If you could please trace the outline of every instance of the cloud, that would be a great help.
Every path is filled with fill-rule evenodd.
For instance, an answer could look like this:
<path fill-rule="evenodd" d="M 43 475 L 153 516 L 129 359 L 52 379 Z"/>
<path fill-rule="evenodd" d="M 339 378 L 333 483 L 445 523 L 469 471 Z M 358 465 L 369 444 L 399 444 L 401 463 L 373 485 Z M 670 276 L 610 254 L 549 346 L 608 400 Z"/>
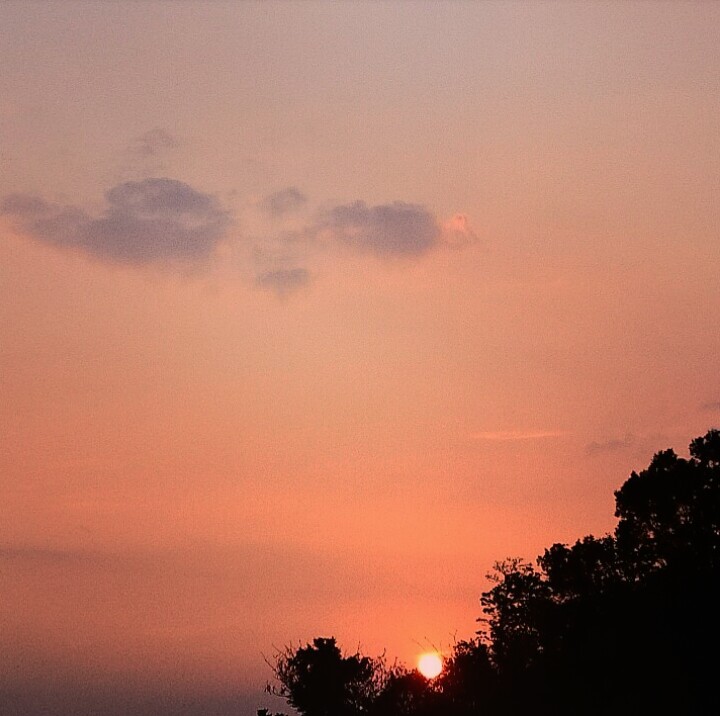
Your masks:
<path fill-rule="evenodd" d="M 614 438 L 601 442 L 593 441 L 586 446 L 586 452 L 589 454 L 596 454 L 616 452 L 625 450 L 635 445 L 636 440 L 633 434 L 627 434 L 623 439 Z"/>
<path fill-rule="evenodd" d="M 307 269 L 299 267 L 296 268 L 272 270 L 264 272 L 257 277 L 256 284 L 261 288 L 275 292 L 279 297 L 284 298 L 304 287 L 309 283 L 310 275 Z"/>
<path fill-rule="evenodd" d="M 701 409 L 707 411 L 715 412 L 720 410 L 720 401 L 711 401 L 700 404 Z"/>
<path fill-rule="evenodd" d="M 458 214 L 451 220 L 446 228 L 441 227 L 434 215 L 424 206 L 400 201 L 371 206 L 360 200 L 351 203 L 333 206 L 317 214 L 314 220 L 302 226 L 291 225 L 278 233 L 269 233 L 255 244 L 253 257 L 260 265 L 255 282 L 257 287 L 274 291 L 279 297 L 286 297 L 309 283 L 311 275 L 306 268 L 286 268 L 318 260 L 321 253 L 337 258 L 339 254 L 371 255 L 381 259 L 419 258 L 432 250 L 445 244 L 459 246 L 468 244 L 476 238 L 469 226 L 466 215 Z M 258 205 L 275 219 L 306 201 L 304 195 L 294 187 L 266 196 Z"/>
<path fill-rule="evenodd" d="M 497 441 L 520 441 L 562 437 L 568 433 L 561 431 L 490 431 L 488 432 L 481 432 L 472 434 L 471 437 L 476 440 Z"/>
<path fill-rule="evenodd" d="M 331 209 L 317 227 L 320 233 L 334 242 L 359 253 L 369 253 L 384 258 L 422 255 L 436 246 L 440 241 L 441 230 L 434 216 L 424 206 L 397 201 L 392 204 L 369 206 L 363 201 L 357 201 L 351 204 L 337 206 Z"/>
<path fill-rule="evenodd" d="M 271 194 L 263 198 L 259 204 L 260 208 L 273 218 L 277 218 L 296 211 L 307 202 L 307 197 L 295 187 L 290 187 Z"/>
<path fill-rule="evenodd" d="M 34 565 L 65 566 L 72 564 L 85 564 L 94 561 L 94 553 L 85 551 L 56 549 L 31 545 L 8 545 L 2 544 L 0 548 L 0 561 L 30 564 Z"/>
<path fill-rule="evenodd" d="M 0 213 L 23 217 L 27 217 L 43 215 L 51 212 L 51 205 L 41 198 L 33 195 L 15 194 L 5 197 L 0 207 Z"/>
<path fill-rule="evenodd" d="M 162 128 L 157 127 L 146 132 L 135 139 L 132 149 L 134 153 L 146 158 L 155 157 L 179 146 L 178 139 Z"/>
<path fill-rule="evenodd" d="M 209 256 L 223 238 L 231 223 L 230 216 L 213 196 L 198 191 L 183 182 L 166 178 L 150 178 L 140 181 L 122 183 L 110 189 L 105 196 L 109 206 L 100 217 L 92 217 L 79 207 L 50 204 L 39 197 L 27 195 L 14 195 L 6 197 L 0 206 L 0 213 L 15 217 L 22 229 L 36 239 L 55 246 L 80 249 L 107 262 L 133 264 L 188 262 L 200 260 Z"/>
<path fill-rule="evenodd" d="M 452 248 L 463 248 L 469 245 L 479 242 L 479 237 L 470 226 L 468 216 L 459 212 L 443 223 L 442 230 L 442 239 L 443 243 Z"/>

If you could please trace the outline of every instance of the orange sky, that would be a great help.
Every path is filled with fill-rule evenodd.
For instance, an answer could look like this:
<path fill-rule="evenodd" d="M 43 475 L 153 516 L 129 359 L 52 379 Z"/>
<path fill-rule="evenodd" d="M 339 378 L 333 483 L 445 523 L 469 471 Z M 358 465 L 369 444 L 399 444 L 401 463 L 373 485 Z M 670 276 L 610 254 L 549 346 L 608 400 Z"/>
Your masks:
<path fill-rule="evenodd" d="M 613 491 L 658 449 L 682 448 L 720 415 L 718 224 L 720 169 L 720 7 L 710 3 L 316 3 L 10 2 L 0 5 L 0 496 L 4 508 L 0 526 L 0 678 L 11 713 L 33 716 L 52 704 L 55 713 L 252 714 L 268 701 L 262 692 L 273 647 L 334 634 L 345 647 L 410 661 L 423 649 L 473 635 L 484 578 L 495 560 L 517 555 L 532 558 L 552 543 L 613 529 Z"/>

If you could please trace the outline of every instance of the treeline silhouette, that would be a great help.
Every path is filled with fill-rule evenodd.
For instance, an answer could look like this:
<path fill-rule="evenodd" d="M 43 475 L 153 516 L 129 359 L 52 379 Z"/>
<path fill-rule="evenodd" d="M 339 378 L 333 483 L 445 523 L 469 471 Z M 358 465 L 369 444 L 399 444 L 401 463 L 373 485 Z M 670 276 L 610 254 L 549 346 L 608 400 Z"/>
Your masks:
<path fill-rule="evenodd" d="M 300 648 L 289 647 L 276 655 L 272 665 L 277 684 L 267 687 L 304 716 L 453 716 L 542 714 L 556 716 L 673 714 L 687 716 L 720 715 L 720 431 L 714 429 L 691 442 L 687 460 L 668 450 L 656 453 L 647 469 L 632 475 L 615 494 L 618 523 L 613 534 L 598 538 L 588 535 L 572 545 L 554 544 L 533 564 L 511 558 L 494 565 L 494 586 L 481 596 L 483 627 L 472 640 L 457 642 L 439 677 L 428 681 L 416 671 L 357 653 L 344 656 L 333 638 L 319 638 Z M 257 716 L 274 716 L 263 708 Z"/>

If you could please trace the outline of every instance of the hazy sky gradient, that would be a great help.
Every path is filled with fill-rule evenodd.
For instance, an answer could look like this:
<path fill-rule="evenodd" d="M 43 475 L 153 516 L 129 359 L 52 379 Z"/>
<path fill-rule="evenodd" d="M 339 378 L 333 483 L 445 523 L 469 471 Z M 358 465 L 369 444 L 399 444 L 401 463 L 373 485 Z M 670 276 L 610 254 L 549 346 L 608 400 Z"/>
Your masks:
<path fill-rule="evenodd" d="M 720 6 L 713 3 L 439 3 L 10 2 L 0 4 L 0 543 L 0 694 L 13 714 L 107 714 L 250 714 L 269 701 L 261 694 L 274 646 L 333 635 L 345 646 L 410 661 L 427 644 L 446 646 L 473 633 L 486 571 L 506 555 L 533 557 L 550 544 L 613 528 L 613 491 L 658 449 L 683 446 L 720 420 L 719 334 Z"/>

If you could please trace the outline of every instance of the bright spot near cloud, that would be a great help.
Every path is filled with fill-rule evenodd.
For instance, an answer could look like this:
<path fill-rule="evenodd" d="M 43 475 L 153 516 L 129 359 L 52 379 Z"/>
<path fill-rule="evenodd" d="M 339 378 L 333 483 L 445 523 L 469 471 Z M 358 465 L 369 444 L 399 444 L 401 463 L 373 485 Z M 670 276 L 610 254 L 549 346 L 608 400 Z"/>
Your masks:
<path fill-rule="evenodd" d="M 435 678 L 441 673 L 443 666 L 443 661 L 441 656 L 435 652 L 421 654 L 418 659 L 418 671 L 424 676 L 429 679 Z"/>

